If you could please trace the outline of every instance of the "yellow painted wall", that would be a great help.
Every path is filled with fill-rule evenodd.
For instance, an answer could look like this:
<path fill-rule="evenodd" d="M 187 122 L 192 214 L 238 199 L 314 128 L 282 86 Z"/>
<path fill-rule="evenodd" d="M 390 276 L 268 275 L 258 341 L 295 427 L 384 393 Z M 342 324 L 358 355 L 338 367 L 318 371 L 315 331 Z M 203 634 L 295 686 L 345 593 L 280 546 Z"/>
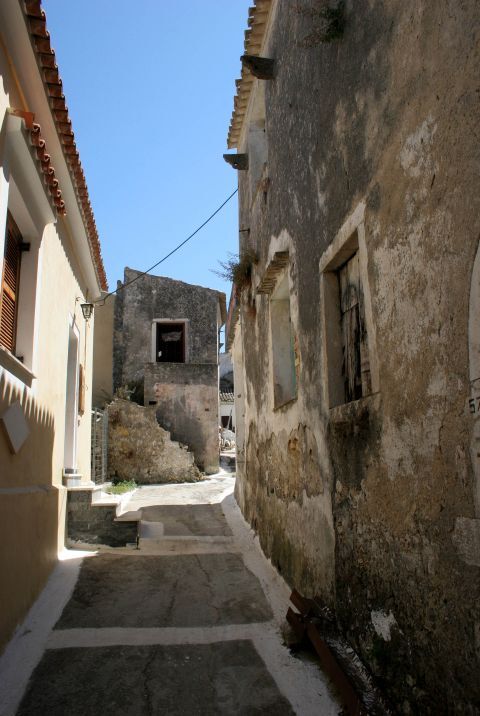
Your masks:
<path fill-rule="evenodd" d="M 79 333 L 79 362 L 85 366 L 85 413 L 78 416 L 77 449 L 77 466 L 85 482 L 90 481 L 90 417 L 92 386 L 93 340 L 93 323 L 86 324 L 79 305 L 86 300 L 86 281 L 81 271 L 76 239 L 68 216 L 47 225 L 36 239 L 40 241 L 36 323 L 37 327 L 33 355 L 33 371 L 36 377 L 30 388 L 4 368 L 0 359 L 0 417 L 13 402 L 20 401 L 31 433 L 17 455 L 11 453 L 4 431 L 0 428 L 0 577 L 0 651 L 4 647 L 40 592 L 57 561 L 58 550 L 64 546 L 66 490 L 62 485 L 62 471 L 64 466 L 65 410 L 69 324 L 73 317 Z M 0 44 L 0 165 L 3 159 L 5 110 L 9 107 L 25 109 L 1 41 Z M 0 230 L 0 253 L 3 257 L 4 224 L 2 215 Z M 2 190 L 0 186 L 0 206 L 2 201 Z"/>
<path fill-rule="evenodd" d="M 115 296 L 110 296 L 106 301 L 105 305 L 100 305 L 95 308 L 94 319 L 94 349 L 93 353 L 94 369 L 92 399 L 92 404 L 96 407 L 102 407 L 106 399 L 113 395 L 113 324 L 114 318 Z"/>
<path fill-rule="evenodd" d="M 79 331 L 79 362 L 85 365 L 85 413 L 78 416 L 77 449 L 77 466 L 85 482 L 90 481 L 90 410 L 91 404 L 93 327 L 85 323 L 77 296 L 84 300 L 72 265 L 60 240 L 57 228 L 51 224 L 46 230 L 42 242 L 43 253 L 40 280 L 40 304 L 38 342 L 35 348 L 36 374 L 31 390 L 0 367 L 0 416 L 13 401 L 20 400 L 30 428 L 30 435 L 18 454 L 11 454 L 4 433 L 0 433 L 0 572 L 4 577 L 2 587 L 2 617 L 0 623 L 0 648 L 4 645 L 43 586 L 56 561 L 57 550 L 64 547 L 66 490 L 62 485 L 65 431 L 64 424 L 69 322 L 73 314 Z"/>

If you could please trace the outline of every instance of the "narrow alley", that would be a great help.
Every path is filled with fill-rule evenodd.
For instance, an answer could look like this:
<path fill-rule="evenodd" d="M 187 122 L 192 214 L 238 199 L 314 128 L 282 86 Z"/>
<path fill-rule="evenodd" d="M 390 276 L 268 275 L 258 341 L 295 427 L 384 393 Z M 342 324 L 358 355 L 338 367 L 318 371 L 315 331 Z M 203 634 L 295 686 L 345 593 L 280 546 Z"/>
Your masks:
<path fill-rule="evenodd" d="M 131 546 L 119 549 L 101 548 L 91 552 L 67 551 L 28 618 L 0 660 L 1 716 L 45 714 L 56 716 L 179 714 L 338 714 L 340 710 L 317 664 L 293 657 L 282 641 L 290 590 L 262 554 L 251 530 L 243 519 L 233 497 L 234 477 L 222 472 L 200 483 L 138 487 L 125 506 L 126 513 L 141 511 L 139 550 Z"/>
<path fill-rule="evenodd" d="M 264 716 L 480 716 L 480 146 L 479 137 L 480 0 L 247 0 L 116 3 L 93 0 L 0 0 L 0 716 Z"/>

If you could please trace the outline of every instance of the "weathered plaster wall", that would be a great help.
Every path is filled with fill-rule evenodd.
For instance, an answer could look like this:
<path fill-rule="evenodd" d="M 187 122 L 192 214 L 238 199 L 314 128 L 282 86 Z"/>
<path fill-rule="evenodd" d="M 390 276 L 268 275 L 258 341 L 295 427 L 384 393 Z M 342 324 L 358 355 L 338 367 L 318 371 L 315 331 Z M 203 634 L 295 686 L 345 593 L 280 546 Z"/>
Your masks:
<path fill-rule="evenodd" d="M 236 473 L 235 496 L 244 513 L 245 509 L 243 489 L 242 489 L 245 484 L 245 384 L 244 371 L 243 348 L 241 329 L 241 322 L 239 321 L 236 327 L 232 344 L 230 349 L 234 368 L 234 384 L 235 388 L 234 397 L 236 457 Z"/>
<path fill-rule="evenodd" d="M 188 284 L 168 278 L 147 275 L 119 292 L 116 303 L 114 337 L 114 389 L 131 382 L 143 380 L 145 364 L 152 362 L 152 343 L 151 332 L 153 319 L 187 319 L 187 362 L 192 363 L 205 363 L 218 364 L 217 345 L 217 324 L 219 293 L 213 290 Z M 124 284 L 132 280 L 141 272 L 125 268 Z"/>
<path fill-rule="evenodd" d="M 187 445 L 194 452 L 196 464 L 209 475 L 218 471 L 219 459 L 218 427 L 219 423 L 218 370 L 217 364 L 151 363 L 145 366 L 145 405 L 155 404 L 156 415 L 160 425 L 170 432 L 173 438 Z"/>
<path fill-rule="evenodd" d="M 171 433 L 173 438 L 187 445 L 194 453 L 197 466 L 209 474 L 218 471 L 218 353 L 219 303 L 225 296 L 216 291 L 167 278 L 147 275 L 120 291 L 116 301 L 114 321 L 114 387 L 134 383 L 142 385 L 145 405 L 156 403 L 157 416 L 160 424 Z M 152 363 L 152 323 L 155 319 L 186 320 L 186 363 Z M 132 281 L 140 273 L 126 268 L 124 282 Z"/>
<path fill-rule="evenodd" d="M 474 519 L 474 480 L 470 456 L 468 333 L 470 277 L 480 234 L 477 121 L 478 107 L 479 16 L 477 3 L 371 2 L 347 3 L 346 30 L 341 42 L 304 44 L 316 21 L 287 2 L 277 2 L 275 22 L 264 55 L 276 58 L 276 80 L 265 83 L 269 185 L 251 200 L 248 173 L 240 172 L 240 227 L 251 228 L 242 241 L 259 253 L 251 290 L 243 294 L 241 326 L 244 350 L 246 461 L 236 492 L 243 511 L 259 533 L 265 551 L 295 587 L 309 594 L 318 594 L 335 606 L 342 627 L 387 691 L 396 711 L 424 713 L 466 712 L 479 705 L 479 568 L 464 560 L 465 549 L 458 549 L 458 517 Z M 379 371 L 379 394 L 329 411 L 325 398 L 318 261 L 350 214 L 365 200 L 365 231 L 368 273 Z M 274 412 L 268 298 L 254 294 L 274 250 L 288 250 L 292 319 L 299 361 L 297 400 Z"/>

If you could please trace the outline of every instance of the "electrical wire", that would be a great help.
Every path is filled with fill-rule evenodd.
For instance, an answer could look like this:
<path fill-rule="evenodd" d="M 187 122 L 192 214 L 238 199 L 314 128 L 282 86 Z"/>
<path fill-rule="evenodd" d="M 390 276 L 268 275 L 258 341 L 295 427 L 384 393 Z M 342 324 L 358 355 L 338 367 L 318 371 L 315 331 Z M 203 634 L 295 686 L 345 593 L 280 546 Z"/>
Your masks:
<path fill-rule="evenodd" d="M 111 296 L 116 294 L 121 290 L 134 283 L 146 275 L 169 258 L 188 242 L 218 214 L 221 210 L 233 197 L 238 191 L 237 187 L 214 212 L 182 242 L 161 259 L 145 271 L 141 273 L 129 282 L 123 284 L 113 291 L 110 292 L 100 299 L 94 302 L 94 305 L 104 305 L 107 299 Z"/>

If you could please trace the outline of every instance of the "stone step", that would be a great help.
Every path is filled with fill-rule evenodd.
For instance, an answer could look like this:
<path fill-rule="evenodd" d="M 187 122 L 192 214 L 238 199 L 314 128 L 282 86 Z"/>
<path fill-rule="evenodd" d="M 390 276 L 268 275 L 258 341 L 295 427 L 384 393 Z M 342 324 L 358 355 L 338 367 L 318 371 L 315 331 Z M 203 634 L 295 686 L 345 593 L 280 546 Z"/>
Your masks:
<path fill-rule="evenodd" d="M 130 510 L 117 515 L 115 519 L 116 522 L 135 522 L 133 521 L 140 522 L 141 520 L 141 510 Z"/>
<path fill-rule="evenodd" d="M 213 554 L 236 553 L 241 551 L 232 541 L 224 542 L 211 542 L 195 539 L 180 541 L 172 536 L 158 539 L 150 539 L 140 538 L 139 543 L 139 553 L 144 553 L 160 555 L 183 554 Z"/>

